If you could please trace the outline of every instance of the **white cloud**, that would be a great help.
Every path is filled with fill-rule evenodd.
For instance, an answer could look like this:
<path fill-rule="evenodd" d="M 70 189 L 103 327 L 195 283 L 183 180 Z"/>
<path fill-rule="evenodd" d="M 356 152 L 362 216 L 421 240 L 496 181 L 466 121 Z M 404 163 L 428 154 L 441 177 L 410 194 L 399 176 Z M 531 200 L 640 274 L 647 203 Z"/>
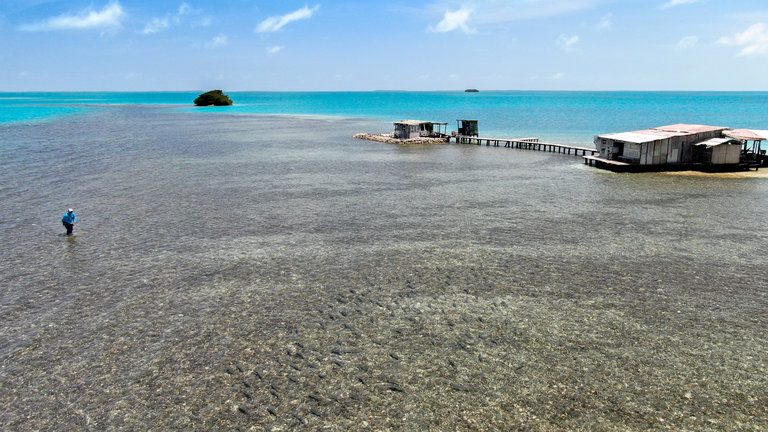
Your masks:
<path fill-rule="evenodd" d="M 297 21 L 311 18 L 319 9 L 321 5 L 317 5 L 312 8 L 306 6 L 297 10 L 281 16 L 273 16 L 265 19 L 258 24 L 255 30 L 258 33 L 274 32 L 278 31 L 288 24 Z"/>
<path fill-rule="evenodd" d="M 559 72 L 555 74 L 552 77 L 553 80 L 560 80 L 566 77 L 566 74 L 563 72 Z"/>
<path fill-rule="evenodd" d="M 191 6 L 188 3 L 184 2 L 182 3 L 181 3 L 177 11 L 177 15 L 181 16 L 189 14 L 192 10 Z"/>
<path fill-rule="evenodd" d="M 699 41 L 699 37 L 694 35 L 690 35 L 692 36 L 688 36 L 684 37 L 678 41 L 677 46 L 678 49 L 686 49 L 691 48 L 697 45 Z"/>
<path fill-rule="evenodd" d="M 608 13 L 603 16 L 598 23 L 596 27 L 599 30 L 607 30 L 613 27 L 613 15 L 612 13 Z"/>
<path fill-rule="evenodd" d="M 268 48 L 267 49 L 267 53 L 270 54 L 276 54 L 282 51 L 285 48 L 282 46 L 272 46 Z"/>
<path fill-rule="evenodd" d="M 155 34 L 168 29 L 173 25 L 179 25 L 182 21 L 182 17 L 195 13 L 201 12 L 195 10 L 187 3 L 183 1 L 178 8 L 175 14 L 168 13 L 165 17 L 160 18 L 154 17 L 147 23 L 141 33 L 145 35 Z"/>
<path fill-rule="evenodd" d="M 450 32 L 456 30 L 460 30 L 466 34 L 470 34 L 475 33 L 475 29 L 470 28 L 468 25 L 468 19 L 473 15 L 473 10 L 465 7 L 459 9 L 454 11 L 446 10 L 442 20 L 437 25 L 430 29 L 432 31 L 442 33 Z"/>
<path fill-rule="evenodd" d="M 157 33 L 165 30 L 170 27 L 170 20 L 168 16 L 163 18 L 152 18 L 145 26 L 141 33 L 147 35 Z"/>
<path fill-rule="evenodd" d="M 214 36 L 210 42 L 208 44 L 209 47 L 213 48 L 222 46 L 227 44 L 228 40 L 227 36 L 222 33 L 217 34 L 219 35 Z"/>
<path fill-rule="evenodd" d="M 718 43 L 725 45 L 738 46 L 743 47 L 739 53 L 740 56 L 759 54 L 768 54 L 768 25 L 762 22 L 754 24 L 741 33 L 728 37 L 723 37 L 719 39 Z"/>
<path fill-rule="evenodd" d="M 72 29 L 79 30 L 98 28 L 119 27 L 123 18 L 125 17 L 125 13 L 119 2 L 113 1 L 106 5 L 100 10 L 96 10 L 89 8 L 73 15 L 66 14 L 52 17 L 40 22 L 23 25 L 19 28 L 24 31 L 43 31 L 66 30 Z"/>
<path fill-rule="evenodd" d="M 556 44 L 562 49 L 566 51 L 570 51 L 575 45 L 579 43 L 580 37 L 577 35 L 568 36 L 562 33 L 557 39 Z"/>
<path fill-rule="evenodd" d="M 661 6 L 662 9 L 666 9 L 682 5 L 688 4 L 692 4 L 700 2 L 702 0 L 669 0 L 669 1 Z"/>
<path fill-rule="evenodd" d="M 516 21 L 536 19 L 562 15 L 592 9 L 608 1 L 606 0 L 463 0 L 461 9 L 472 11 L 471 22 L 476 25 L 508 23 Z M 434 3 L 428 6 L 428 12 L 434 14 L 442 14 L 447 10 L 454 10 L 457 6 L 457 0 L 434 0 Z"/>

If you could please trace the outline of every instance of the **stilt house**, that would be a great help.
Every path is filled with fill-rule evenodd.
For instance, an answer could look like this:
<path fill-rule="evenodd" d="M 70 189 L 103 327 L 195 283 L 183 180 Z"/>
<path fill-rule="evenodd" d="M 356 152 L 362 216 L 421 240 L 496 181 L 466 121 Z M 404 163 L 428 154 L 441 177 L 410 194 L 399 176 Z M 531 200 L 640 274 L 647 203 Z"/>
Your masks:
<path fill-rule="evenodd" d="M 740 160 L 741 141 L 724 135 L 725 127 L 701 125 L 677 124 L 636 131 L 598 135 L 593 142 L 600 153 L 598 158 L 607 161 L 616 161 L 624 164 L 645 166 L 691 164 L 718 165 L 738 164 Z"/>

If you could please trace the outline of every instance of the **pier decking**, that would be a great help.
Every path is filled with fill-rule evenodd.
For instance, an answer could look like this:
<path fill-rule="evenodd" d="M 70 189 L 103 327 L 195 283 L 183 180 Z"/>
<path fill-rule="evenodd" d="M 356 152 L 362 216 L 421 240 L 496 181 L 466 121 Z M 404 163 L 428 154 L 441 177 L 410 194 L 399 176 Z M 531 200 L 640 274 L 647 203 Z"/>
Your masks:
<path fill-rule="evenodd" d="M 498 147 L 503 144 L 504 147 L 540 151 L 553 152 L 578 156 L 580 151 L 582 156 L 593 156 L 598 153 L 597 149 L 554 143 L 540 142 L 538 138 L 492 138 L 468 136 L 459 135 L 454 137 L 457 143 L 482 145 Z"/>
<path fill-rule="evenodd" d="M 583 156 L 585 164 L 592 166 L 603 167 L 601 166 L 607 165 L 615 167 L 627 167 L 631 165 L 622 161 L 611 160 L 599 157 L 592 155 L 588 156 Z"/>

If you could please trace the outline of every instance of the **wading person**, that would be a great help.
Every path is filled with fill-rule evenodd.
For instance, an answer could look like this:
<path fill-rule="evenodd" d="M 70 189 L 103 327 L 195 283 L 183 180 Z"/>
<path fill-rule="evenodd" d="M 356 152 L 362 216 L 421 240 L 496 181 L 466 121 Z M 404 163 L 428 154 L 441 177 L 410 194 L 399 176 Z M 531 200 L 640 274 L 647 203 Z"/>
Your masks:
<path fill-rule="evenodd" d="M 66 229 L 67 235 L 73 235 L 73 229 L 74 225 L 77 221 L 77 217 L 72 208 L 69 208 L 62 218 L 62 223 Z"/>

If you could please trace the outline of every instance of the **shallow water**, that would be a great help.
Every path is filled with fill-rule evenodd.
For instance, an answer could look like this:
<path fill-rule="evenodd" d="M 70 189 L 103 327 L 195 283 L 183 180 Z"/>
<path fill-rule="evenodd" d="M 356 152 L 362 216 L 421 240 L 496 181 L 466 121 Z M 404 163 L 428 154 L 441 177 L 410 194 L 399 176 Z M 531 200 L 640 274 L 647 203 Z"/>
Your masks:
<path fill-rule="evenodd" d="M 768 129 L 768 92 L 638 92 L 626 91 L 604 92 L 534 91 L 485 91 L 478 93 L 466 93 L 459 91 L 430 91 L 425 92 L 377 91 L 373 92 L 229 92 L 236 104 L 228 107 L 192 107 L 192 103 L 198 92 L 104 92 L 0 93 L 0 123 L 42 122 L 60 117 L 122 105 L 132 106 L 139 105 L 161 106 L 183 112 L 205 116 L 218 113 L 249 115 L 262 114 L 331 116 L 369 119 L 388 122 L 408 118 L 447 122 L 449 130 L 455 130 L 455 119 L 478 119 L 482 136 L 520 137 L 536 136 L 544 141 L 589 145 L 596 134 L 640 129 L 674 123 L 714 124 L 735 128 Z M 381 132 L 392 130 L 390 123 L 377 130 Z"/>
<path fill-rule="evenodd" d="M 575 157 L 513 149 L 460 145 L 394 146 L 351 139 L 352 133 L 388 127 L 372 121 L 210 115 L 203 117 L 159 107 L 118 106 L 35 125 L 0 125 L 4 146 L 0 161 L 5 169 L 0 195 L 5 210 L 0 229 L 7 243 L 0 253 L 0 396 L 2 429 L 280 429 L 301 424 L 310 429 L 445 429 L 624 430 L 669 429 L 756 430 L 768 427 L 766 307 L 765 222 L 768 218 L 768 180 L 614 174 L 587 168 Z M 59 214 L 72 205 L 81 220 L 74 238 L 63 237 Z"/>

